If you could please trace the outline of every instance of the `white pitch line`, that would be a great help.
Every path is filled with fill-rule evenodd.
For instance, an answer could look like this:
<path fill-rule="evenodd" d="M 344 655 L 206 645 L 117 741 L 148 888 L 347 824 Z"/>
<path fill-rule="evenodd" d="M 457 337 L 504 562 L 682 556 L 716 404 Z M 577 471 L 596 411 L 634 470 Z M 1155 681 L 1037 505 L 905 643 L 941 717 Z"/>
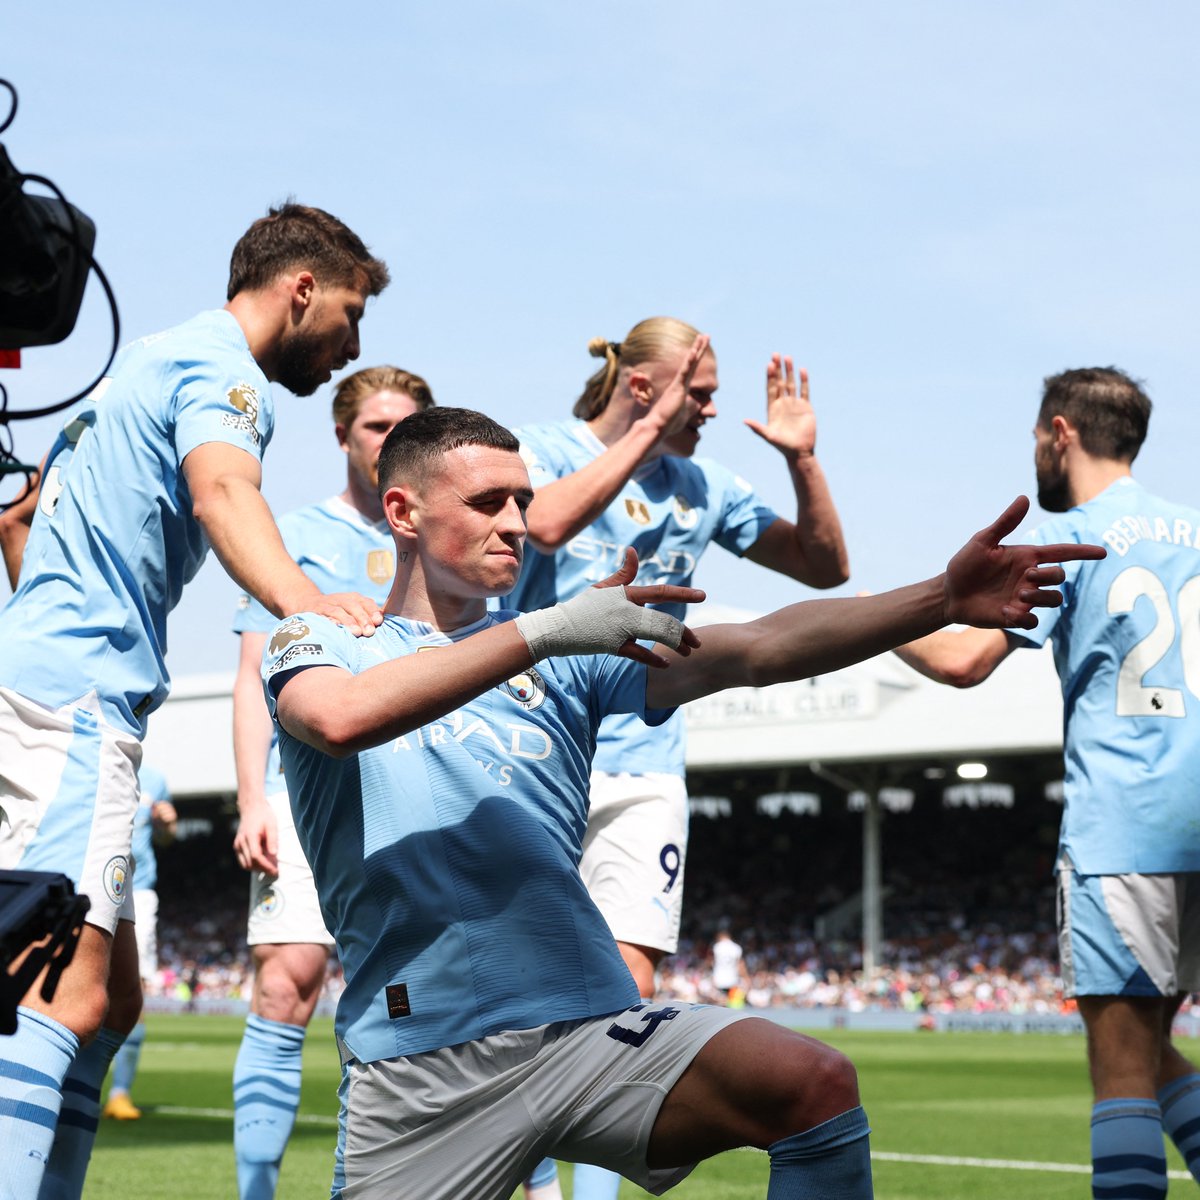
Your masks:
<path fill-rule="evenodd" d="M 988 1169 L 1039 1171 L 1052 1173 L 1091 1174 L 1092 1168 L 1090 1164 L 1078 1164 L 1025 1160 L 1010 1160 L 955 1156 L 923 1155 L 872 1150 L 872 1161 L 906 1163 L 940 1166 L 952 1166 Z M 1169 1178 L 1175 1180 L 1189 1180 L 1193 1178 L 1188 1171 L 1172 1170 L 1167 1173 Z M 767 1153 L 754 1148 L 742 1148 L 757 1153 Z"/>
<path fill-rule="evenodd" d="M 1092 1165 L 1025 1160 L 1010 1160 L 955 1156 L 926 1155 L 879 1151 L 872 1151 L 872 1161 L 955 1167 L 967 1167 L 979 1169 L 1037 1171 L 1052 1173 L 1091 1174 Z M 233 1110 L 171 1106 L 153 1106 L 146 1109 L 147 1115 L 156 1115 L 233 1120 Z M 300 1124 L 337 1128 L 337 1117 L 314 1114 L 298 1114 L 295 1121 Z M 1167 1173 L 1170 1180 L 1190 1180 L 1193 1176 L 1188 1171 L 1172 1170 Z M 752 1147 L 742 1147 L 743 1151 L 758 1154 L 767 1153 Z"/>
<path fill-rule="evenodd" d="M 232 1120 L 235 1114 L 232 1110 L 209 1108 L 198 1108 L 162 1105 L 148 1106 L 145 1112 L 149 1115 L 157 1115 Z M 296 1114 L 296 1123 L 336 1128 L 338 1124 L 337 1117 L 315 1114 Z"/>

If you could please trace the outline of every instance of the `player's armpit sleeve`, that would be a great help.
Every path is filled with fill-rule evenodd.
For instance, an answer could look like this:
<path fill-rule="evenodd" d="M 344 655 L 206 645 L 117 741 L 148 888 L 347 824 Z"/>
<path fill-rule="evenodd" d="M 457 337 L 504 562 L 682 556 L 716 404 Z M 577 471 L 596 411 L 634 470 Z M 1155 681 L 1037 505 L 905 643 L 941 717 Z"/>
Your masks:
<path fill-rule="evenodd" d="M 721 517 L 713 539 L 725 549 L 739 556 L 744 555 L 780 517 L 754 490 L 747 481 L 717 464 L 707 462 L 703 464 L 710 488 L 720 487 L 721 505 Z"/>
<path fill-rule="evenodd" d="M 646 688 L 647 666 L 629 659 L 613 656 L 587 659 L 595 667 L 591 693 L 598 706 L 597 717 L 601 719 L 609 714 L 633 714 L 649 726 L 657 726 L 663 723 L 676 711 L 674 707 L 656 708 L 646 706 Z"/>

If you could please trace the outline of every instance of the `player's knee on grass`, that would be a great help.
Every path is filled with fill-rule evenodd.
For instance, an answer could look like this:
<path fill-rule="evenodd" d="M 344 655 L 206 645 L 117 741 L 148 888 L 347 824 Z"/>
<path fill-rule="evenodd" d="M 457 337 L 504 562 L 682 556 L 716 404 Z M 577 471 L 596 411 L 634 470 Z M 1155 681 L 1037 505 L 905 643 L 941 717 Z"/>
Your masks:
<path fill-rule="evenodd" d="M 856 1068 L 850 1059 L 839 1051 L 815 1039 L 794 1035 L 795 1039 L 786 1053 L 783 1071 L 787 1081 L 782 1094 L 777 1097 L 779 1112 L 777 1130 L 771 1140 L 806 1131 L 856 1107 L 860 1102 Z"/>

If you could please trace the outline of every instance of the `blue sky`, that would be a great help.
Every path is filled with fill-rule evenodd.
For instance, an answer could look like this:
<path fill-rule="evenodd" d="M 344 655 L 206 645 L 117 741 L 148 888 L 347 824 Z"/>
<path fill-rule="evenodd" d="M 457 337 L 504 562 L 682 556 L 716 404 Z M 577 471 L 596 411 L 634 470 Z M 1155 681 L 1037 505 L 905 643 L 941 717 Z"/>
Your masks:
<path fill-rule="evenodd" d="M 394 284 L 367 312 L 360 366 L 389 361 L 425 375 L 440 402 L 481 408 L 510 424 L 565 416 L 592 366 L 585 345 L 596 334 L 616 339 L 641 317 L 669 312 L 710 332 L 720 363 L 719 419 L 702 443 L 788 514 L 792 496 L 779 457 L 740 424 L 763 409 L 762 368 L 775 349 L 809 366 L 821 424 L 818 448 L 845 523 L 855 587 L 880 589 L 934 573 L 965 537 L 1032 484 L 1032 425 L 1042 376 L 1072 366 L 1117 364 L 1146 381 L 1157 408 L 1136 473 L 1151 487 L 1184 500 L 1195 495 L 1194 448 L 1200 440 L 1194 337 L 1200 287 L 1197 221 L 1200 10 L 1184 3 L 812 3 L 514 3 L 266 8 L 219 1 L 201 6 L 8 4 L 0 18 L 0 73 L 20 89 L 21 110 L 2 140 L 20 169 L 50 176 L 98 225 L 96 253 L 117 290 L 126 339 L 166 327 L 223 301 L 230 248 L 251 220 L 289 193 L 342 216 L 391 264 Z M 264 492 L 278 513 L 341 489 L 344 470 L 328 417 L 328 391 L 300 400 L 277 388 L 277 434 L 266 459 Z M 108 329 L 98 288 L 90 287 L 76 332 L 61 346 L 27 351 L 22 370 L 0 374 L 15 409 L 33 408 L 78 389 L 103 362 Z M 232 586 L 210 561 L 172 618 L 170 664 L 176 675 L 233 665 Z M 796 585 L 712 549 L 697 578 L 719 602 L 767 609 L 803 595 Z M 36 460 L 53 436 L 49 422 L 16 424 L 17 450 Z"/>

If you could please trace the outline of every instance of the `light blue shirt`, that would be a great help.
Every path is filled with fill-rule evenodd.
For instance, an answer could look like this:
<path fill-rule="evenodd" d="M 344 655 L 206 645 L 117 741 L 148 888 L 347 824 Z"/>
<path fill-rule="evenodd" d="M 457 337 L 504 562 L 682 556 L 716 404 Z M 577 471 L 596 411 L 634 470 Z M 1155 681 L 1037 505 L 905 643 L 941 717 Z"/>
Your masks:
<path fill-rule="evenodd" d="M 319 503 L 286 514 L 277 522 L 286 549 L 309 579 L 325 594 L 354 591 L 376 600 L 382 608 L 390 591 L 395 573 L 395 544 L 386 520 L 371 521 L 337 495 Z M 251 632 L 268 633 L 278 624 L 278 619 L 247 593 L 241 593 L 233 625 L 235 633 Z M 284 787 L 277 737 L 273 735 L 268 758 L 265 787 L 268 795 L 282 791 Z"/>
<path fill-rule="evenodd" d="M 274 429 L 269 386 L 234 316 L 222 310 L 204 313 L 176 328 L 130 345 L 118 357 L 110 382 L 78 411 L 53 446 L 26 550 L 18 589 L 0 615 L 4 652 L 0 659 L 0 684 L 54 709 L 97 692 L 103 717 L 115 727 L 143 737 L 146 717 L 166 698 L 170 683 L 165 665 L 167 616 L 208 552 L 207 538 L 195 518 L 182 464 L 193 448 L 212 441 L 232 444 L 260 459 Z"/>
<path fill-rule="evenodd" d="M 137 890 L 154 890 L 157 882 L 157 868 L 153 837 L 152 810 L 156 803 L 169 801 L 170 795 L 165 776 L 154 768 L 142 764 L 138 773 L 140 791 L 139 804 L 134 817 L 131 854 L 134 861 L 134 885 Z"/>
<path fill-rule="evenodd" d="M 599 518 L 553 554 L 542 554 L 527 544 L 521 579 L 504 606 L 526 612 L 564 601 L 609 576 L 622 564 L 626 548 L 632 545 L 640 559 L 636 583 L 690 586 L 700 555 L 713 541 L 740 557 L 778 517 L 745 481 L 712 460 L 665 455 L 640 468 Z M 651 731 L 634 716 L 615 716 L 604 723 L 599 735 L 595 764 L 597 770 L 638 774 L 661 772 L 685 775 L 684 718 L 679 712 L 665 727 Z M 522 454 L 535 489 L 579 471 L 606 449 L 581 419 L 518 429 Z M 686 605 L 658 605 L 683 620 Z"/>
<path fill-rule="evenodd" d="M 353 1056 L 364 1062 L 424 1052 L 497 1033 L 616 1012 L 638 1001 L 637 990 L 609 931 L 578 876 L 595 732 L 607 711 L 635 712 L 660 722 L 666 710 L 645 711 L 645 668 L 624 658 L 599 656 L 552 658 L 477 697 L 459 709 L 384 745 L 337 760 L 280 731 L 281 750 L 300 841 L 312 868 L 325 922 L 334 934 L 348 983 L 337 1011 L 336 1033 Z M 329 621 L 304 614 L 277 627 L 264 655 L 264 680 L 272 715 L 280 688 L 295 671 L 328 664 L 359 673 L 382 662 L 447 644 L 514 617 L 509 612 L 489 615 L 448 637 L 425 624 L 390 616 L 371 638 L 357 639 Z"/>
<path fill-rule="evenodd" d="M 1036 543 L 1089 542 L 1105 545 L 1109 555 L 1103 561 L 1066 563 L 1063 607 L 1042 611 L 1035 631 L 1009 631 L 1034 647 L 1051 640 L 1064 698 L 1065 806 L 1059 846 L 1086 875 L 1200 871 L 1200 512 L 1151 495 L 1131 478 L 1122 478 L 1092 500 L 1042 524 L 1030 539 Z"/>

